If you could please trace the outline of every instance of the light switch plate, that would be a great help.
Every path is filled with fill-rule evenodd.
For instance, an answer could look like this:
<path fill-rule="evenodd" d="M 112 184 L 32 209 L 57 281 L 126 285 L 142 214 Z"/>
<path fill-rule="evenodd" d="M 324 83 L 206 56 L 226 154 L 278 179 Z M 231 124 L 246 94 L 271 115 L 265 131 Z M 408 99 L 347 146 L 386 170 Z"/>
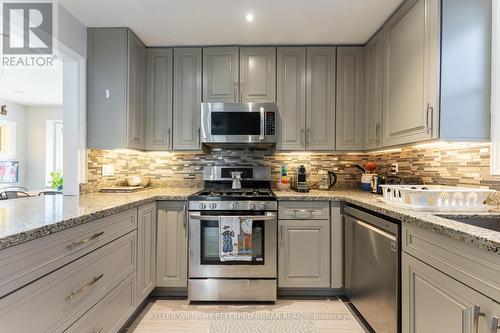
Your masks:
<path fill-rule="evenodd" d="M 114 174 L 114 165 L 112 164 L 103 164 L 102 167 L 102 176 L 113 176 Z"/>

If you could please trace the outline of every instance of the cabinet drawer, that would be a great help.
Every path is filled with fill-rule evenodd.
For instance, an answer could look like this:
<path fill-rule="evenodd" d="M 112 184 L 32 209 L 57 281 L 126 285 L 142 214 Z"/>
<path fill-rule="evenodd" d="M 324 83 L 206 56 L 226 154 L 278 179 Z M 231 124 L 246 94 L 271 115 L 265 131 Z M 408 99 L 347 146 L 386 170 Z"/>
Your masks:
<path fill-rule="evenodd" d="M 279 203 L 279 219 L 329 219 L 329 206 L 330 208 L 329 202 L 317 201 L 283 201 Z"/>
<path fill-rule="evenodd" d="M 30 332 L 61 331 L 74 322 L 129 275 L 136 272 L 136 243 L 137 233 L 134 231 L 48 275 L 0 299 L 0 326 L 7 332 Z"/>
<path fill-rule="evenodd" d="M 134 293 L 135 281 L 134 274 L 132 274 L 115 288 L 82 317 L 64 332 L 87 333 L 101 332 L 106 333 L 117 332 L 126 322 L 135 310 L 134 303 Z"/>
<path fill-rule="evenodd" d="M 413 226 L 404 224 L 402 229 L 403 233 L 402 244 L 403 251 L 413 256 L 447 274 L 458 280 L 464 284 L 484 294 L 498 302 L 500 301 L 500 257 L 483 249 L 477 248 L 466 244 L 462 241 L 454 240 L 442 235 Z"/>
<path fill-rule="evenodd" d="M 124 235 L 137 228 L 137 209 L 132 209 L 53 234 L 0 251 L 0 296 L 1 297 L 23 286 L 104 245 Z"/>

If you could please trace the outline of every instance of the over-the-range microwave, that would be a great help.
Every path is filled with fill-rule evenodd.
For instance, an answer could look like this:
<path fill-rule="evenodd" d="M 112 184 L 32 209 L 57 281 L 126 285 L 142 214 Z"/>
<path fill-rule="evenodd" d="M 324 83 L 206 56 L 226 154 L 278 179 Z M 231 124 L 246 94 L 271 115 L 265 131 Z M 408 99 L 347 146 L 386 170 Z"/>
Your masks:
<path fill-rule="evenodd" d="M 201 108 L 201 142 L 205 144 L 241 144 L 272 145 L 276 145 L 276 129 L 277 107 L 275 103 L 202 103 Z"/>

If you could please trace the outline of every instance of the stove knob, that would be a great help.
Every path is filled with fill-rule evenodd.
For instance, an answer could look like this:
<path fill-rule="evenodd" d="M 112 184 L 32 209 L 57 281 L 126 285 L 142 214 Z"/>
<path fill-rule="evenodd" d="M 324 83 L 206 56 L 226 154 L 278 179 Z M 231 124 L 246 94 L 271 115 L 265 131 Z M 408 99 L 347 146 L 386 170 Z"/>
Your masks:
<path fill-rule="evenodd" d="M 237 206 L 237 203 L 236 202 L 232 202 L 229 204 L 229 208 L 232 210 L 235 210 Z"/>
<path fill-rule="evenodd" d="M 268 204 L 265 202 L 264 202 L 260 204 L 260 208 L 263 210 L 267 209 L 268 208 Z"/>
<path fill-rule="evenodd" d="M 248 204 L 248 208 L 251 210 L 255 210 L 256 208 L 256 207 L 255 203 L 251 202 Z"/>
<path fill-rule="evenodd" d="M 199 208 L 202 209 L 206 209 L 206 204 L 204 202 L 200 202 L 199 204 Z"/>
<path fill-rule="evenodd" d="M 216 209 L 217 207 L 217 203 L 213 202 L 209 204 L 210 209 Z"/>

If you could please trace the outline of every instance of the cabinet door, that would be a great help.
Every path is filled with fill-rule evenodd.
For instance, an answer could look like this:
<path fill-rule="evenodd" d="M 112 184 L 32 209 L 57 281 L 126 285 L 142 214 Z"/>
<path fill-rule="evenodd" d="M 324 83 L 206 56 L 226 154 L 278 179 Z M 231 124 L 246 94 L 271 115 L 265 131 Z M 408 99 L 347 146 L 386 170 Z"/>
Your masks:
<path fill-rule="evenodd" d="M 203 102 L 239 102 L 239 70 L 238 47 L 211 47 L 209 48 L 203 48 Z"/>
<path fill-rule="evenodd" d="M 438 1 L 426 0 L 418 0 L 407 3 L 407 10 L 395 16 L 388 25 L 385 34 L 385 45 L 384 122 L 384 146 L 396 145 L 432 139 L 438 135 L 434 124 L 437 118 L 437 61 L 438 57 L 437 46 L 437 24 L 439 7 Z"/>
<path fill-rule="evenodd" d="M 290 287 L 301 288 L 321 287 L 328 288 L 330 285 L 330 224 L 329 220 L 279 220 L 279 246 L 278 253 L 279 257 L 278 268 L 278 286 L 282 288 Z"/>
<path fill-rule="evenodd" d="M 156 262 L 156 202 L 138 207 L 138 243 L 137 277 L 137 291 L 136 295 L 137 299 L 136 305 L 140 304 L 150 293 L 155 288 Z"/>
<path fill-rule="evenodd" d="M 186 202 L 158 202 L 157 217 L 157 239 L 156 243 L 157 247 L 156 287 L 187 287 L 187 223 Z"/>
<path fill-rule="evenodd" d="M 426 333 L 430 332 L 451 333 L 490 333 L 493 316 L 497 315 L 498 306 L 492 301 L 474 290 L 407 254 L 402 253 L 402 333 Z"/>
<path fill-rule="evenodd" d="M 240 97 L 241 102 L 253 102 L 258 103 L 271 102 L 275 102 L 276 98 L 276 47 L 242 47 L 240 50 Z"/>
<path fill-rule="evenodd" d="M 364 103 L 364 47 L 339 47 L 337 50 L 337 80 L 336 85 L 337 89 L 336 98 L 336 150 L 363 150 L 363 125 Z"/>
<path fill-rule="evenodd" d="M 124 148 L 127 143 L 127 121 L 126 117 L 127 103 L 127 30 L 123 28 L 88 28 L 87 98 L 87 148 L 92 149 L 111 149 Z"/>
<path fill-rule="evenodd" d="M 279 135 L 278 150 L 305 150 L 305 127 L 306 97 L 305 93 L 306 75 L 306 47 L 277 47 L 277 103 L 279 115 L 278 120 L 278 131 Z"/>
<path fill-rule="evenodd" d="M 309 150 L 335 150 L 335 89 L 336 49 L 333 47 L 309 47 L 307 50 L 307 74 L 306 97 L 306 148 Z"/>
<path fill-rule="evenodd" d="M 146 103 L 145 97 L 146 77 L 146 48 L 134 33 L 129 30 L 128 33 L 128 124 L 128 147 L 138 149 L 145 149 L 145 141 L 146 111 L 145 107 Z"/>
<path fill-rule="evenodd" d="M 172 49 L 166 48 L 150 48 L 147 52 L 147 92 L 146 115 L 146 150 L 172 150 L 172 109 L 173 53 Z"/>
<path fill-rule="evenodd" d="M 173 150 L 196 150 L 200 149 L 200 124 L 201 102 L 201 69 L 202 61 L 200 48 L 176 48 L 174 51 L 174 91 L 173 102 Z"/>
<path fill-rule="evenodd" d="M 382 147 L 382 127 L 383 75 L 383 40 L 382 36 L 377 36 L 365 46 L 365 95 L 364 128 L 364 149 L 376 149 Z"/>

